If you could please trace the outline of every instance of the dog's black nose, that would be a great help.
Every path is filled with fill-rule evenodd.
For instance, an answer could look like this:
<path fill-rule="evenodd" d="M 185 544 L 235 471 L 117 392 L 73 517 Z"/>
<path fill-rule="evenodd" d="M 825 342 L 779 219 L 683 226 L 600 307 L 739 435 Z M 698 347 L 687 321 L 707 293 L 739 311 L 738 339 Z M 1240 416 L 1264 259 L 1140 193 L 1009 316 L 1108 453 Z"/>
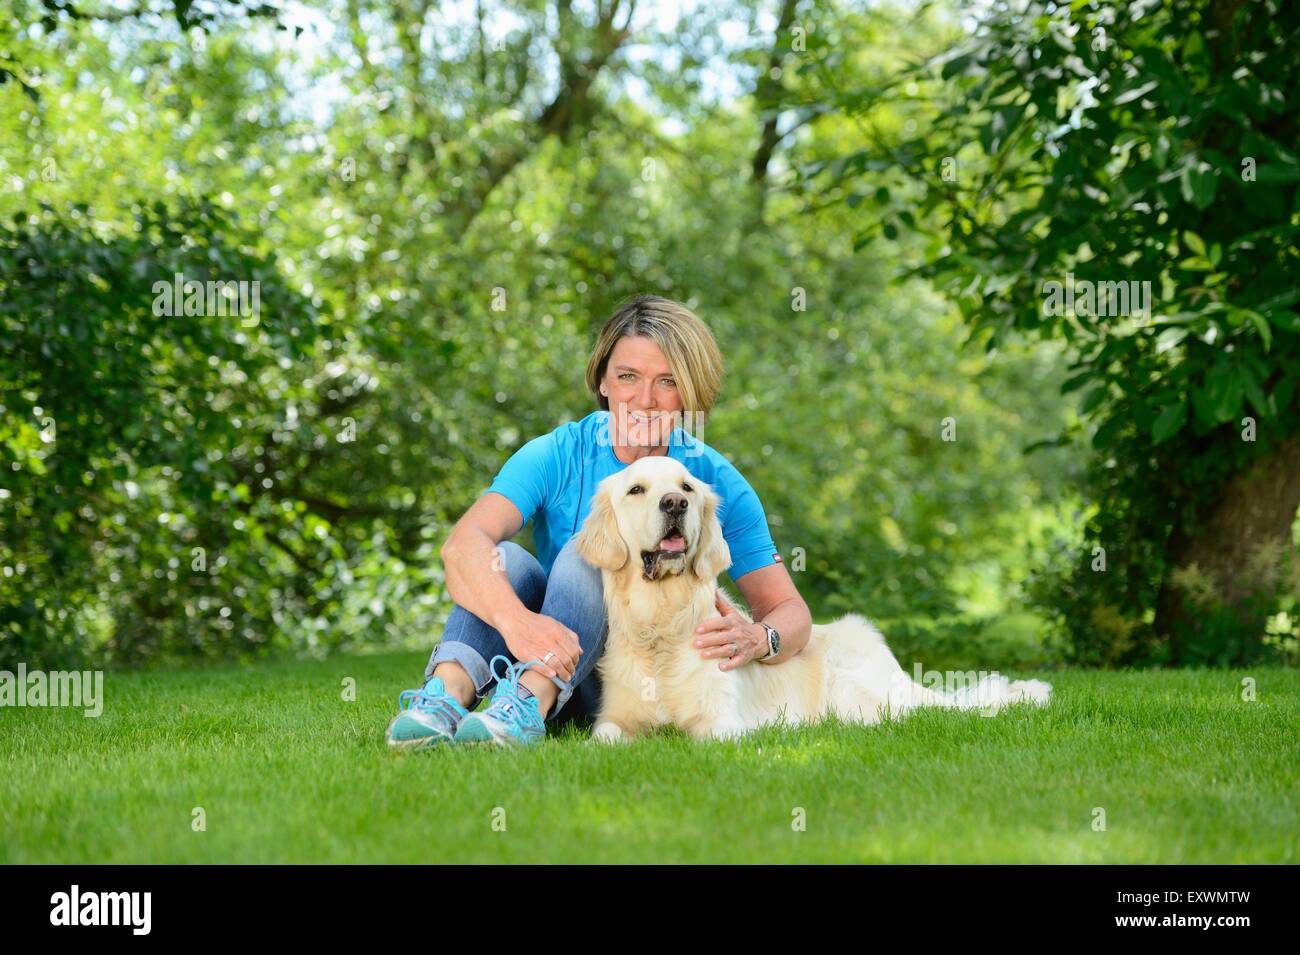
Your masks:
<path fill-rule="evenodd" d="M 662 497 L 659 506 L 660 510 L 670 515 L 680 515 L 684 513 L 688 506 L 688 501 L 685 495 L 676 492 L 666 494 Z"/>

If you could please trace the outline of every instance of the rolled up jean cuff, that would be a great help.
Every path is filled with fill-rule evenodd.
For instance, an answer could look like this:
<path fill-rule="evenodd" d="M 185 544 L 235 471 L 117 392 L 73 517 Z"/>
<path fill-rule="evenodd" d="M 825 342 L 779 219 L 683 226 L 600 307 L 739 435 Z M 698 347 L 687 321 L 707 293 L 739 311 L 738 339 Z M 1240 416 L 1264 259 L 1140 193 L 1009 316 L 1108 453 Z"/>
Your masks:
<path fill-rule="evenodd" d="M 546 718 L 548 720 L 554 720 L 564 706 L 572 696 L 575 691 L 576 687 L 572 684 L 561 679 L 558 676 L 551 678 L 551 682 L 559 688 L 559 694 L 549 713 Z"/>
<path fill-rule="evenodd" d="M 489 684 L 495 680 L 488 663 L 479 652 L 466 643 L 454 641 L 441 641 L 435 649 L 426 668 L 424 676 L 427 681 L 438 664 L 447 661 L 454 661 L 463 668 L 474 684 L 475 688 L 475 702 L 468 708 L 472 710 L 483 697 Z"/>
<path fill-rule="evenodd" d="M 444 641 L 436 645 L 423 677 L 427 681 L 438 664 L 448 661 L 459 663 L 475 685 L 475 699 L 468 709 L 472 711 L 484 697 L 488 685 L 496 680 L 487 662 L 479 652 L 467 644 L 457 641 Z M 550 679 L 560 692 L 546 719 L 553 720 L 573 695 L 576 687 L 558 677 Z"/>

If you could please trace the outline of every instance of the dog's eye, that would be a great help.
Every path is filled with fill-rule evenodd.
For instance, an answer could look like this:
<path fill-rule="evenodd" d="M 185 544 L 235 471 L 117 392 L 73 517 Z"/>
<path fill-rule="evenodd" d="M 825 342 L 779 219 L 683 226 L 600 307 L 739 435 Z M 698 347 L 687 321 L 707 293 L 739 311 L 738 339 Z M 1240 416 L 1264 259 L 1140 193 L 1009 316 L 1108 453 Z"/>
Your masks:
<path fill-rule="evenodd" d="M 639 485 L 633 485 L 628 491 L 628 495 L 635 494 L 639 494 L 644 493 L 644 487 L 638 484 Z"/>
<path fill-rule="evenodd" d="M 684 492 L 690 493 L 694 490 L 689 484 L 685 483 L 681 486 Z"/>

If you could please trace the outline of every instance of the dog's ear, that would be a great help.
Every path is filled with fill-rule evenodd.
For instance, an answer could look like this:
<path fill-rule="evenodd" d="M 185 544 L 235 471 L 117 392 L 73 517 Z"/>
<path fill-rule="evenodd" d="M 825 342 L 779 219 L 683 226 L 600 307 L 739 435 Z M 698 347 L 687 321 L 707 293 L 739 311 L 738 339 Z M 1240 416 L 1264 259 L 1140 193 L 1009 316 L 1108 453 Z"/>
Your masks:
<path fill-rule="evenodd" d="M 703 495 L 703 506 L 701 515 L 699 540 L 690 560 L 689 571 L 705 582 L 712 583 L 720 573 L 730 565 L 731 559 L 729 548 L 723 536 L 717 515 L 718 497 L 711 489 L 706 489 Z"/>
<path fill-rule="evenodd" d="M 629 550 L 620 533 L 608 489 L 602 486 L 598 488 L 593 500 L 592 507 L 576 540 L 576 550 L 589 564 L 600 569 L 618 572 L 629 560 Z"/>

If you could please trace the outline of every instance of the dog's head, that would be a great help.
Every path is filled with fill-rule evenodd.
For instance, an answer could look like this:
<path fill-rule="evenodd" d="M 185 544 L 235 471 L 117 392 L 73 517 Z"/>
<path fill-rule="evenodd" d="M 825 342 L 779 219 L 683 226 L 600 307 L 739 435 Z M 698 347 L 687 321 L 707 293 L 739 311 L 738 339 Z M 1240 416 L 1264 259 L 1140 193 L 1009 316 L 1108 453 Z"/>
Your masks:
<path fill-rule="evenodd" d="M 730 563 L 730 555 L 717 518 L 718 497 L 708 485 L 692 476 L 682 463 L 668 457 L 646 456 L 601 482 L 576 543 L 579 554 L 595 567 L 618 572 L 634 560 L 646 580 L 658 580 L 670 575 L 688 573 L 711 583 Z"/>

